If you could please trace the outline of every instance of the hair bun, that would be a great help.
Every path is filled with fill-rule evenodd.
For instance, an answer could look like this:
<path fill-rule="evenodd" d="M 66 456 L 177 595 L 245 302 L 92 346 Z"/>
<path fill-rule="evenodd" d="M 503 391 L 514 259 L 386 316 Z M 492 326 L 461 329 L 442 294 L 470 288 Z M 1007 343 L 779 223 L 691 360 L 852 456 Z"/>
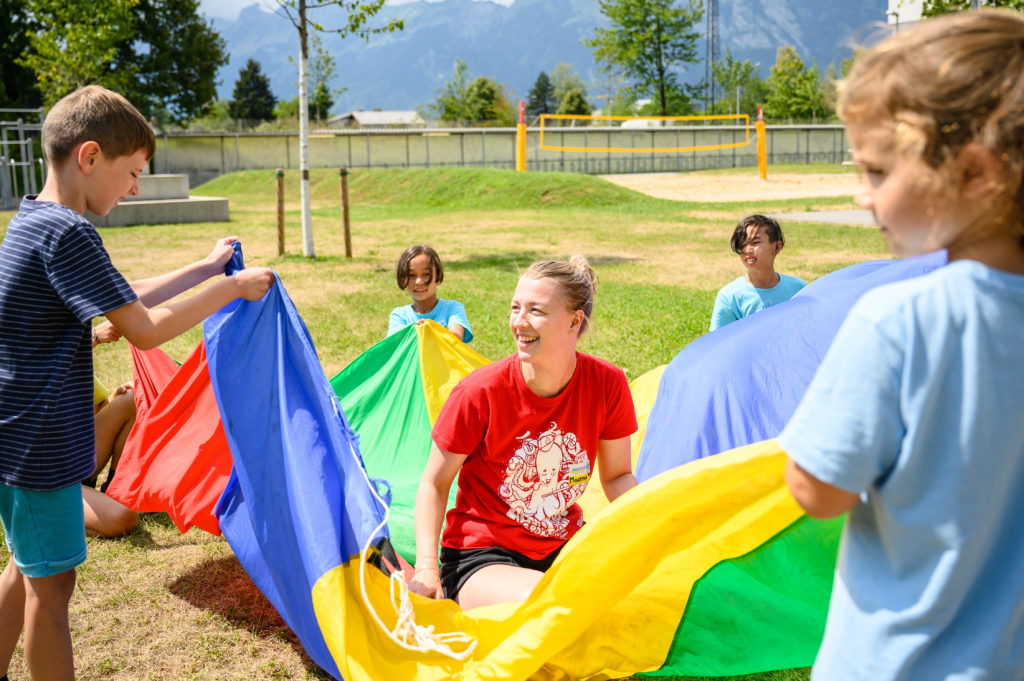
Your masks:
<path fill-rule="evenodd" d="M 593 292 L 597 292 L 598 278 L 595 270 L 591 267 L 586 255 L 576 254 L 569 259 L 569 265 L 581 275 L 584 279 L 588 281 Z"/>

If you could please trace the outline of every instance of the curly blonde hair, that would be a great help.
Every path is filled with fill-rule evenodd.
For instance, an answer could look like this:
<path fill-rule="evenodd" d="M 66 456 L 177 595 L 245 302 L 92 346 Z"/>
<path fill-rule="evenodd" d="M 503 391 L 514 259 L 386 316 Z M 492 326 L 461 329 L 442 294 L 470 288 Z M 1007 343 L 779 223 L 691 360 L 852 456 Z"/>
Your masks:
<path fill-rule="evenodd" d="M 847 125 L 891 121 L 895 126 L 895 140 L 899 153 L 918 158 L 935 172 L 935 180 L 949 180 L 956 168 L 952 162 L 967 143 L 977 142 L 1001 161 L 1006 173 L 993 198 L 1007 200 L 1006 210 L 1024 214 L 1024 40 L 1024 16 L 1014 11 L 989 9 L 957 13 L 923 21 L 914 28 L 892 36 L 858 59 L 848 78 L 840 84 L 838 113 Z"/>

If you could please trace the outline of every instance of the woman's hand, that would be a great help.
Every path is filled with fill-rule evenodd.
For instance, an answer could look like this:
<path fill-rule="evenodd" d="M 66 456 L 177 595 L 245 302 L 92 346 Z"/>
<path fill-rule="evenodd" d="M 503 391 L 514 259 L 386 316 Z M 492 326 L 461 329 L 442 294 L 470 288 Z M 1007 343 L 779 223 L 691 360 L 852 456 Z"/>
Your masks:
<path fill-rule="evenodd" d="M 443 592 L 440 581 L 439 574 L 439 569 L 436 567 L 422 567 L 416 569 L 413 577 L 408 583 L 409 589 L 415 593 L 424 596 L 435 599 L 443 599 Z"/>

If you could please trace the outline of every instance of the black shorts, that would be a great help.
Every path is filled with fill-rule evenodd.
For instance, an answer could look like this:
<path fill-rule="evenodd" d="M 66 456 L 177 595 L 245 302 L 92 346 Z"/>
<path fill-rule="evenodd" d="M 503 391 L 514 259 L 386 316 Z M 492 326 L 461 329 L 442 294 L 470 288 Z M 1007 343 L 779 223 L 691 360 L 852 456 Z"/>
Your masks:
<path fill-rule="evenodd" d="M 482 568 L 492 565 L 510 565 L 545 572 L 555 560 L 562 548 L 562 545 L 542 559 L 536 560 L 517 552 L 499 547 L 492 547 L 462 550 L 441 547 L 440 559 L 441 563 L 440 576 L 444 597 L 455 600 L 458 593 L 471 575 Z"/>

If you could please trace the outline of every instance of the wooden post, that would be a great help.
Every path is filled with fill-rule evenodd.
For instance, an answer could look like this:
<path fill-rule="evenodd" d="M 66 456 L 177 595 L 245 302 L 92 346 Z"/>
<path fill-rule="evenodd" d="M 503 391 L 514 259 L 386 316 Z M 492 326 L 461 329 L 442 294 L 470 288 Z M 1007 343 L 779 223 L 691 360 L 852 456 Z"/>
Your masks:
<path fill-rule="evenodd" d="M 340 178 L 340 186 L 342 209 L 342 216 L 344 232 L 345 248 L 346 258 L 353 258 L 352 249 L 350 225 L 348 186 L 348 171 L 346 167 L 339 170 Z"/>
<path fill-rule="evenodd" d="M 283 256 L 285 248 L 284 207 L 284 171 L 278 167 L 275 172 L 277 191 L 277 225 L 278 247 L 278 257 Z"/>

